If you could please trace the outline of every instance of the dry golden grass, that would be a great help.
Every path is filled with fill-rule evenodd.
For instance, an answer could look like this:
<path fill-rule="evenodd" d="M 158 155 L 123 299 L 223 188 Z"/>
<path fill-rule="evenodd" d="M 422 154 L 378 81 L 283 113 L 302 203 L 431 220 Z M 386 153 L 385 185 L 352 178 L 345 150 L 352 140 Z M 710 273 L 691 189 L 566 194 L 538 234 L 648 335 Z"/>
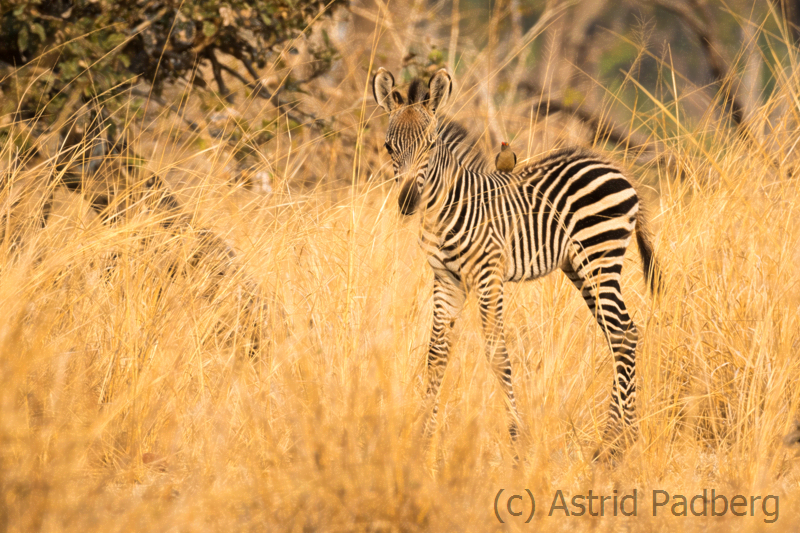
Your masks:
<path fill-rule="evenodd" d="M 382 144 L 385 121 L 370 102 L 364 71 L 352 67 L 321 110 L 338 118 L 337 135 L 322 138 L 319 132 L 283 133 L 262 152 L 275 192 L 268 197 L 230 186 L 218 177 L 230 154 L 216 144 L 195 158 L 198 146 L 168 133 L 181 122 L 166 115 L 142 133 L 137 146 L 148 158 L 148 169 L 166 175 L 193 223 L 171 232 L 158 223 L 164 215 L 136 207 L 117 225 L 104 225 L 75 198 L 65 197 L 45 230 L 33 223 L 37 200 L 14 217 L 21 226 L 21 246 L 5 239 L 0 259 L 0 529 L 6 531 L 327 531 L 674 530 L 787 530 L 800 524 L 800 460 L 782 442 L 800 408 L 800 249 L 800 206 L 797 176 L 798 66 L 793 63 L 751 123 L 764 134 L 757 145 L 744 143 L 710 116 L 670 137 L 655 135 L 677 164 L 630 168 L 643 184 L 656 234 L 656 252 L 665 272 L 663 297 L 647 295 L 633 244 L 624 275 L 624 291 L 641 335 L 638 363 L 641 439 L 615 468 L 590 463 L 605 419 L 611 379 L 610 353 L 582 299 L 561 274 L 508 289 L 506 329 L 525 436 L 515 449 L 507 439 L 503 406 L 485 360 L 475 301 L 470 301 L 457 326 L 457 338 L 443 387 L 439 431 L 429 443 L 421 438 L 424 359 L 431 318 L 431 274 L 417 243 L 417 220 L 400 218 Z M 780 497 L 778 522 L 767 525 L 760 501 L 751 517 L 671 517 L 666 506 L 653 518 L 652 490 L 692 496 L 713 488 L 719 493 Z M 211 228 L 237 250 L 236 268 L 221 282 L 201 267 L 171 278 L 167 267 L 187 260 L 200 227 Z M 561 510 L 547 517 L 554 495 L 631 493 L 639 492 L 638 517 L 565 517 Z M 243 350 L 250 324 L 237 294 L 253 279 L 260 290 L 262 345 L 254 358 Z M 518 118 L 523 158 L 544 150 L 545 124 L 529 130 L 530 108 L 523 103 L 502 112 Z M 47 166 L 13 169 L 12 147 L 1 153 L 15 188 L 47 178 Z M 507 513 L 507 497 L 528 488 L 536 498 L 536 517 L 526 526 L 527 500 L 511 504 L 526 514 L 516 518 Z M 666 107 L 640 119 L 656 132 L 674 110 Z M 473 107 L 452 109 L 475 128 L 486 125 Z M 470 73 L 459 80 L 462 104 L 469 101 Z M 506 489 L 498 507 L 506 525 L 498 523 L 493 506 L 498 490 Z M 299 189 L 301 180 L 324 185 Z"/>

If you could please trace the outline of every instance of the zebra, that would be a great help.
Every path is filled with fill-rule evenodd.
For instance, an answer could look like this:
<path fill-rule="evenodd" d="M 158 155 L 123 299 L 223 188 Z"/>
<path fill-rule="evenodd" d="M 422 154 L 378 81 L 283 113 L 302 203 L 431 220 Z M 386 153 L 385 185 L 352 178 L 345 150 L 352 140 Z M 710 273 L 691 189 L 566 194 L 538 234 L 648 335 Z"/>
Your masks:
<path fill-rule="evenodd" d="M 620 277 L 625 250 L 635 232 L 646 279 L 656 293 L 660 278 L 651 238 L 636 190 L 620 169 L 600 156 L 580 148 L 566 148 L 543 157 L 514 174 L 490 169 L 475 146 L 475 140 L 464 127 L 443 117 L 440 112 L 452 90 L 452 79 L 444 68 L 435 73 L 427 86 L 419 79 L 412 80 L 405 98 L 395 87 L 394 77 L 382 67 L 373 78 L 373 97 L 389 115 L 385 147 L 392 161 L 395 181 L 401 183 L 398 201 L 401 214 L 410 215 L 421 208 L 420 243 L 433 270 L 433 325 L 427 354 L 426 435 L 433 435 L 437 424 L 438 394 L 448 360 L 452 330 L 469 290 L 478 296 L 487 357 L 503 391 L 512 442 L 517 440 L 520 423 L 512 385 L 512 370 L 503 334 L 503 284 L 540 278 L 559 268 L 579 291 L 600 326 L 613 353 L 614 367 L 609 417 L 604 430 L 601 449 L 594 454 L 605 458 L 617 455 L 637 435 L 635 361 L 638 333 L 621 296 Z"/>

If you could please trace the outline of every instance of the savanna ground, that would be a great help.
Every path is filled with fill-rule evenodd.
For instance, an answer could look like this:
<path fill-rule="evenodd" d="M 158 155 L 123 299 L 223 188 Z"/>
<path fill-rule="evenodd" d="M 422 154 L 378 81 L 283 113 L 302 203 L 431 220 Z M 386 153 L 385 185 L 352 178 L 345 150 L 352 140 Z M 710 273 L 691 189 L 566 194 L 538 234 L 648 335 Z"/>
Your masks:
<path fill-rule="evenodd" d="M 596 147 L 624 165 L 639 184 L 652 221 L 665 290 L 657 299 L 647 292 L 634 244 L 627 255 L 623 292 L 642 336 L 637 361 L 641 438 L 615 467 L 590 462 L 606 417 L 611 379 L 610 351 L 578 293 L 559 272 L 536 282 L 507 287 L 506 333 L 525 435 L 515 447 L 508 441 L 503 404 L 485 359 L 476 304 L 471 299 L 456 327 L 457 338 L 443 386 L 439 430 L 429 442 L 421 438 L 424 361 L 431 320 L 431 273 L 417 244 L 418 220 L 399 216 L 389 159 L 382 149 L 386 118 L 372 100 L 369 70 L 382 65 L 398 73 L 407 12 L 354 6 L 360 22 L 325 86 L 305 98 L 333 127 L 301 127 L 257 100 L 239 98 L 230 117 L 267 118 L 274 136 L 258 150 L 259 180 L 250 188 L 230 180 L 231 144 L 186 129 L 185 117 L 202 124 L 207 111 L 189 84 L 165 93 L 180 109 L 122 107 L 148 172 L 162 176 L 181 203 L 185 225 L 165 228 L 163 213 L 120 195 L 126 216 L 106 224 L 78 196 L 60 192 L 47 227 L 37 224 L 44 196 L 34 194 L 52 170 L 52 159 L 20 165 L 11 142 L 3 147 L 5 232 L 0 255 L 0 529 L 10 531 L 263 531 L 784 530 L 800 527 L 800 460 L 784 442 L 800 406 L 800 219 L 798 141 L 800 63 L 783 21 L 774 10 L 760 19 L 737 19 L 760 43 L 763 77 L 771 83 L 748 112 L 748 139 L 716 108 L 727 91 L 693 87 L 672 64 L 670 54 L 631 43 L 637 58 L 612 89 L 601 89 L 604 113 L 617 110 L 652 147 L 649 154 L 609 143 L 563 115 L 540 116 L 533 97 L 501 102 L 486 99 L 506 64 L 496 58 L 491 28 L 486 48 L 471 48 L 456 34 L 462 53 L 452 63 L 456 88 L 449 114 L 485 133 L 487 153 L 494 153 L 492 127 L 509 136 L 522 161 L 570 141 Z M 743 517 L 672 517 L 667 506 L 652 517 L 652 490 L 691 496 L 713 489 L 727 496 L 779 496 L 779 514 L 766 517 L 760 501 Z M 639 496 L 637 517 L 565 517 L 562 510 L 547 516 L 555 494 L 630 494 L 635 488 Z M 174 271 L 195 253 L 200 229 L 210 229 L 237 252 L 225 277 L 199 266 Z M 637 80 L 635 64 L 650 60 L 662 70 L 652 90 Z M 241 293 L 254 290 L 261 305 L 254 322 Z M 535 496 L 537 507 L 532 523 L 523 524 L 530 508 L 524 488 Z M 262 335 L 257 350 L 247 349 L 253 328 Z M 290 66 L 281 63 L 265 74 L 279 79 Z M 495 518 L 495 495 L 505 489 L 498 506 L 504 526 Z M 553 29 L 553 22 L 543 24 L 532 38 Z M 12 189 L 27 201 L 9 202 Z M 489 25 L 504 20 L 498 9 Z"/>

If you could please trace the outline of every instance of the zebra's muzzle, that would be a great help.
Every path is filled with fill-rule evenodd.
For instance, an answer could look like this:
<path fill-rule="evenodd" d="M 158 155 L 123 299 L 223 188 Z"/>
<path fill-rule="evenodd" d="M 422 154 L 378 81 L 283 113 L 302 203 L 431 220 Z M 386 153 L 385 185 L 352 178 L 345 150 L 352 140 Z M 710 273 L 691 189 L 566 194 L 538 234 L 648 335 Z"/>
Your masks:
<path fill-rule="evenodd" d="M 401 213 L 406 216 L 411 215 L 416 211 L 420 196 L 414 179 L 406 181 L 402 187 L 399 194 L 398 199 L 399 208 Z"/>

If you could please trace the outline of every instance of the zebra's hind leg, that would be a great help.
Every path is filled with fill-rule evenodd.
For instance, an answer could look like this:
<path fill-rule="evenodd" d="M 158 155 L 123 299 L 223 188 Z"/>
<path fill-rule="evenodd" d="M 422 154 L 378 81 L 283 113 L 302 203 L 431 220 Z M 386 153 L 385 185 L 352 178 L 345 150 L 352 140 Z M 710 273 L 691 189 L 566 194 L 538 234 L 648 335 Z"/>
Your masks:
<path fill-rule="evenodd" d="M 509 419 L 508 429 L 512 440 L 516 441 L 518 436 L 520 419 L 515 400 L 512 382 L 512 370 L 505 342 L 503 325 L 503 283 L 499 271 L 492 269 L 484 272 L 478 282 L 477 290 L 480 310 L 485 339 L 486 356 L 503 392 Z"/>
<path fill-rule="evenodd" d="M 607 251 L 601 258 L 583 265 L 568 264 L 562 267 L 565 274 L 581 293 L 587 305 L 603 331 L 612 351 L 614 365 L 609 418 L 604 432 L 601 450 L 595 453 L 595 459 L 618 455 L 631 442 L 636 439 L 638 432 L 635 407 L 636 388 L 635 373 L 635 354 L 638 341 L 638 335 L 636 327 L 629 315 L 621 295 L 620 278 L 624 248 L 617 250 Z"/>
<path fill-rule="evenodd" d="M 451 343 L 451 334 L 454 322 L 460 313 L 466 296 L 466 292 L 460 282 L 449 272 L 436 272 L 434 279 L 433 308 L 433 323 L 426 365 L 427 371 L 426 405 L 429 413 L 425 428 L 426 437 L 432 436 L 436 429 L 438 409 L 438 395 L 445 370 L 447 365 Z"/>

